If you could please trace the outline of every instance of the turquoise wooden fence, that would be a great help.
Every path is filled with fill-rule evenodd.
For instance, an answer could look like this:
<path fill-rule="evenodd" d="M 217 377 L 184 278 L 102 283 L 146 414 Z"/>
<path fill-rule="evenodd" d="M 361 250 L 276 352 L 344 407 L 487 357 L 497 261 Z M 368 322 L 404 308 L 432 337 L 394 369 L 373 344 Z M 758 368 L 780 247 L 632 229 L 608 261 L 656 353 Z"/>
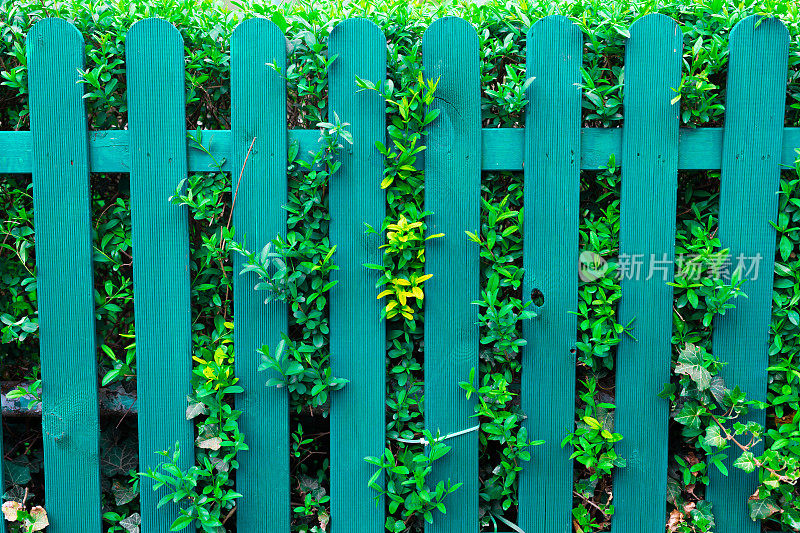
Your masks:
<path fill-rule="evenodd" d="M 721 169 L 720 238 L 734 255 L 762 256 L 761 277 L 749 283 L 748 298 L 714 323 L 714 352 L 728 363 L 725 375 L 754 398 L 765 400 L 775 234 L 768 222 L 776 217 L 780 165 L 794 163 L 800 128 L 783 128 L 789 33 L 778 20 L 750 17 L 740 22 L 731 33 L 725 128 L 679 129 L 678 105 L 672 101 L 681 78 L 682 34 L 674 19 L 649 14 L 632 25 L 626 52 L 625 119 L 622 129 L 581 128 L 580 72 L 583 42 L 579 28 L 563 17 L 551 16 L 534 23 L 527 36 L 528 105 L 525 129 L 480 129 L 479 40 L 473 26 L 458 18 L 439 19 L 424 33 L 423 54 L 426 76 L 441 79 L 433 107 L 442 110 L 427 139 L 425 200 L 432 232 L 449 235 L 428 244 L 425 345 L 426 427 L 448 434 L 471 427 L 473 408 L 455 385 L 478 361 L 477 299 L 479 292 L 479 250 L 459 236 L 478 227 L 481 171 L 524 170 L 526 215 L 524 225 L 524 294 L 542 293 L 538 316 L 525 324 L 521 394 L 531 438 L 546 440 L 520 474 L 519 526 L 527 533 L 571 531 L 572 464 L 559 442 L 573 427 L 577 290 L 579 172 L 599 168 L 615 153 L 622 166 L 621 253 L 673 260 L 677 177 L 679 169 Z M 163 20 L 149 19 L 134 23 L 126 39 L 129 130 L 88 131 L 79 75 L 84 59 L 84 42 L 77 29 L 62 19 L 44 19 L 36 24 L 27 38 L 31 132 L 0 132 L 0 173 L 33 173 L 43 394 L 45 496 L 51 533 L 101 532 L 96 355 L 94 320 L 89 172 L 130 172 L 131 183 L 141 469 L 156 465 L 157 452 L 180 442 L 185 463 L 192 462 L 193 428 L 184 415 L 191 368 L 188 213 L 167 200 L 186 173 L 210 170 L 210 157 L 187 145 L 184 100 L 184 47 L 179 31 Z M 385 330 L 374 294 L 375 275 L 361 265 L 378 262 L 378 236 L 363 233 L 364 222 L 378 227 L 384 217 L 383 162 L 374 145 L 385 136 L 385 105 L 377 94 L 357 91 L 355 76 L 378 83 L 386 77 L 386 39 L 372 22 L 351 18 L 334 28 L 328 46 L 337 57 L 329 72 L 330 109 L 351 126 L 356 143 L 342 154 L 343 168 L 330 185 L 331 234 L 339 283 L 330 293 L 332 367 L 349 385 L 331 397 L 331 486 L 333 531 L 382 532 L 385 506 L 374 504 L 365 456 L 380 454 L 384 446 Z M 265 19 L 251 19 L 237 27 L 231 39 L 232 130 L 204 132 L 212 153 L 242 181 L 233 215 L 237 230 L 256 250 L 285 229 L 287 144 L 297 142 L 303 155 L 317 144 L 317 131 L 286 130 L 286 88 L 279 74 L 266 64 L 286 66 L 286 40 L 277 27 Z M 668 403 L 656 396 L 670 374 L 672 290 L 659 276 L 622 280 L 621 322 L 636 319 L 637 340 L 625 338 L 618 348 L 616 429 L 625 436 L 618 449 L 629 463 L 614 479 L 614 532 L 657 533 L 665 529 Z M 263 305 L 249 278 L 237 276 L 234 287 L 236 370 L 245 389 L 237 403 L 250 450 L 241 455 L 237 478 L 239 531 L 289 532 L 290 514 L 288 401 L 284 390 L 264 387 L 255 348 L 276 342 L 288 319 L 284 304 Z M 478 441 L 474 431 L 452 438 L 453 449 L 435 473 L 465 483 L 427 532 L 476 532 L 478 528 Z M 758 479 L 732 468 L 730 478 L 713 475 L 707 496 L 714 502 L 718 533 L 757 533 L 760 525 L 747 518 L 746 503 Z M 173 505 L 156 510 L 157 495 L 141 480 L 142 532 L 166 532 L 177 512 Z"/>

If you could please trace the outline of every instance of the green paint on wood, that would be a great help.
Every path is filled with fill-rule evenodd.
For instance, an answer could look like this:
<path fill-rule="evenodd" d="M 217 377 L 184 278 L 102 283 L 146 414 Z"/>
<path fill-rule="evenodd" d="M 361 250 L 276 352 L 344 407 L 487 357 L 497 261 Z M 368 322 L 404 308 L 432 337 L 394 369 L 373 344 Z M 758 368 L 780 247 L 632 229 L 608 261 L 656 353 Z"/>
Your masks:
<path fill-rule="evenodd" d="M 444 237 L 429 241 L 426 247 L 426 273 L 433 275 L 425 284 L 425 384 L 424 413 L 426 429 L 446 435 L 475 427 L 474 397 L 468 401 L 458 383 L 467 380 L 471 369 L 478 369 L 479 330 L 477 324 L 479 308 L 471 303 L 479 297 L 479 249 L 465 236 L 465 231 L 478 232 L 480 221 L 479 215 L 481 156 L 479 42 L 476 32 L 468 22 L 456 17 L 445 17 L 433 22 L 423 36 L 423 57 L 425 78 L 439 81 L 431 108 L 440 110 L 440 114 L 430 127 L 425 155 L 425 209 L 433 213 L 427 218 L 428 234 L 445 233 Z M 464 484 L 446 500 L 447 514 L 435 513 L 433 525 L 426 524 L 426 532 L 478 532 L 478 435 L 476 430 L 446 440 L 452 451 L 434 464 L 433 482 L 450 479 Z"/>
<path fill-rule="evenodd" d="M 667 284 L 673 280 L 678 154 L 678 103 L 671 103 L 681 78 L 682 34 L 675 20 L 659 14 L 650 14 L 632 24 L 625 59 L 625 85 L 620 222 L 620 250 L 621 298 L 618 311 L 620 323 L 627 324 L 633 319 L 633 338 L 624 334 L 617 352 L 616 429 L 624 438 L 615 448 L 627 462 L 627 467 L 615 471 L 614 488 L 615 511 L 612 532 L 663 533 L 666 516 L 666 492 L 668 436 L 668 402 L 656 396 L 670 380 L 672 320 L 672 287 Z M 641 263 L 640 271 L 634 266 Z"/>
<path fill-rule="evenodd" d="M 680 129 L 678 168 L 684 170 L 721 169 L 723 128 Z M 525 132 L 523 128 L 484 128 L 482 132 L 482 170 L 523 170 Z M 129 135 L 127 130 L 101 130 L 91 132 L 89 143 L 91 168 L 93 172 L 129 172 Z M 622 139 L 622 128 L 581 128 L 581 169 L 594 170 L 608 163 L 610 154 L 621 155 Z M 29 131 L 0 131 L 0 173 L 31 173 L 31 139 Z M 209 141 L 211 153 L 223 163 L 223 170 L 232 172 L 231 155 L 231 139 L 229 130 L 203 130 L 203 142 Z M 298 159 L 307 158 L 307 153 L 318 148 L 319 130 L 288 130 L 289 143 L 299 142 Z M 780 156 L 782 164 L 793 166 L 796 158 L 796 149 L 800 147 L 800 128 L 783 128 L 783 143 Z M 207 171 L 213 164 L 212 159 L 199 149 L 188 146 L 188 163 L 190 171 Z"/>
<path fill-rule="evenodd" d="M 286 68 L 286 40 L 279 28 L 267 19 L 253 18 L 243 22 L 234 30 L 231 41 L 231 133 L 232 195 L 236 195 L 233 217 L 236 239 L 257 252 L 278 235 L 285 236 L 287 183 L 286 87 L 282 75 Z M 265 381 L 272 376 L 258 370 L 261 358 L 255 351 L 265 345 L 274 350 L 281 338 L 281 332 L 288 332 L 286 303 L 277 301 L 264 305 L 264 293 L 253 290 L 259 279 L 253 272 L 239 276 L 244 258 L 234 254 L 234 342 L 236 353 L 236 373 L 245 392 L 236 397 L 237 410 L 243 411 L 238 423 L 250 449 L 239 455 L 236 488 L 243 496 L 237 503 L 237 526 L 244 531 L 289 531 L 290 517 L 289 438 L 289 417 L 288 394 L 285 388 L 265 387 Z"/>
<path fill-rule="evenodd" d="M 748 298 L 736 299 L 736 308 L 714 320 L 713 353 L 727 364 L 722 369 L 722 375 L 728 387 L 739 386 L 751 399 L 766 402 L 768 359 L 776 234 L 769 222 L 777 219 L 778 197 L 789 40 L 788 31 L 779 20 L 751 16 L 738 23 L 731 34 L 721 181 L 719 232 L 722 248 L 730 249 L 731 271 L 737 267 L 741 258 L 745 271 L 743 289 Z M 729 476 L 725 477 L 712 467 L 708 498 L 712 501 L 718 533 L 758 533 L 761 523 L 750 520 L 747 501 L 758 485 L 758 473 L 748 474 L 732 466 L 738 450 L 726 460 Z M 765 425 L 765 411 L 753 411 L 745 418 Z M 760 443 L 753 451 L 758 455 L 764 447 Z"/>
<path fill-rule="evenodd" d="M 578 233 L 580 186 L 581 68 L 583 37 L 580 27 L 565 17 L 549 16 L 535 23 L 527 34 L 527 78 L 535 77 L 529 88 L 526 121 L 524 203 L 526 207 L 523 230 L 525 275 L 522 295 L 529 302 L 534 291 L 539 291 L 544 299 L 543 306 L 535 308 L 538 316 L 523 323 L 523 336 L 529 342 L 522 350 L 522 407 L 531 439 L 544 440 L 545 444 L 533 448 L 530 462 L 524 463 L 520 478 L 519 526 L 526 531 L 560 532 L 569 533 L 572 529 L 572 507 L 573 473 L 570 449 L 561 447 L 560 442 L 574 429 L 576 319 L 578 288 Z"/>
<path fill-rule="evenodd" d="M 88 142 L 83 88 L 78 70 L 84 66 L 84 41 L 78 30 L 66 20 L 51 18 L 38 22 L 27 36 L 32 141 L 38 306 L 43 389 L 43 429 L 45 480 L 45 502 L 52 532 L 101 531 L 96 352 Z"/>
<path fill-rule="evenodd" d="M 336 113 L 341 121 L 348 123 L 355 144 L 344 143 L 339 158 L 343 165 L 330 179 L 330 239 L 336 250 L 333 260 L 339 268 L 331 277 L 339 282 L 330 292 L 331 365 L 333 375 L 350 380 L 343 389 L 331 394 L 331 510 L 333 531 L 383 532 L 384 528 L 384 506 L 382 497 L 376 504 L 374 491 L 367 484 L 375 469 L 364 461 L 365 456 L 381 456 L 385 445 L 385 381 L 386 337 L 385 322 L 380 319 L 383 302 L 376 299 L 379 272 L 365 268 L 364 263 L 383 263 L 383 234 L 366 234 L 366 224 L 379 229 L 385 216 L 385 194 L 380 188 L 384 166 L 383 157 L 375 147 L 376 141 L 385 142 L 385 103 L 382 97 L 373 91 L 358 90 L 356 76 L 378 84 L 384 81 L 386 73 L 386 42 L 383 34 L 375 24 L 365 19 L 347 19 L 336 26 L 330 35 L 329 54 L 336 57 L 329 71 L 330 122 Z"/>
<path fill-rule="evenodd" d="M 145 471 L 160 464 L 164 459 L 156 453 L 180 445 L 182 469 L 194 464 L 193 426 L 186 418 L 187 396 L 191 391 L 191 335 L 190 272 L 187 211 L 185 207 L 171 204 L 169 200 L 180 181 L 187 176 L 183 41 L 179 32 L 165 20 L 152 18 L 136 22 L 127 33 L 126 44 L 130 146 L 134 302 L 137 357 L 137 383 L 140 468 Z M 156 504 L 164 494 L 164 488 L 154 493 L 151 480 L 140 479 L 140 500 L 143 531 L 167 531 L 178 513 L 176 504 L 170 502 L 157 511 Z"/>

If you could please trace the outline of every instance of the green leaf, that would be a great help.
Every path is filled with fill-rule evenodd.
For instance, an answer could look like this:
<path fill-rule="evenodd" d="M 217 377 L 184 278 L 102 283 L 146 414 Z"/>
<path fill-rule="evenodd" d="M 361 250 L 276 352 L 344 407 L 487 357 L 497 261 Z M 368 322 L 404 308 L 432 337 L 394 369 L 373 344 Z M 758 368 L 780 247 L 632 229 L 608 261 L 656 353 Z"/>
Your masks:
<path fill-rule="evenodd" d="M 602 424 L 594 418 L 589 416 L 585 416 L 584 418 L 583 416 L 583 421 L 590 427 L 595 430 L 602 429 Z"/>
<path fill-rule="evenodd" d="M 101 386 L 105 387 L 105 386 L 114 381 L 115 381 L 124 375 L 122 368 L 113 369 L 106 373 L 101 382 Z"/>
<path fill-rule="evenodd" d="M 189 526 L 193 522 L 193 518 L 186 515 L 182 515 L 175 519 L 170 528 L 170 531 L 178 531 L 183 529 Z"/>
<path fill-rule="evenodd" d="M 137 491 L 132 486 L 124 484 L 117 480 L 115 480 L 112 485 L 111 490 L 115 498 L 116 506 L 124 505 L 132 501 L 137 495 Z"/>
<path fill-rule="evenodd" d="M 297 361 L 291 361 L 287 363 L 285 373 L 286 376 L 296 375 L 302 373 L 304 369 L 301 363 Z"/>
<path fill-rule="evenodd" d="M 779 248 L 781 257 L 784 262 L 788 260 L 793 250 L 793 244 L 787 235 L 783 235 L 780 240 Z"/>
<path fill-rule="evenodd" d="M 706 433 L 704 438 L 704 442 L 709 446 L 718 448 L 724 446 L 727 440 L 722 436 L 720 427 L 715 425 L 707 427 Z"/>
<path fill-rule="evenodd" d="M 677 364 L 675 368 L 675 373 L 687 375 L 696 383 L 699 390 L 705 390 L 709 388 L 711 383 L 711 373 L 704 367 L 703 349 L 687 343 L 686 347 L 679 355 Z"/>
<path fill-rule="evenodd" d="M 723 403 L 725 396 L 730 392 L 726 386 L 722 377 L 717 375 L 712 377 L 710 388 L 710 391 L 715 400 L 719 403 Z"/>
<path fill-rule="evenodd" d="M 696 507 L 689 512 L 693 520 L 694 525 L 698 527 L 700 531 L 710 531 L 715 526 L 715 522 L 712 510 L 712 502 L 705 500 L 697 502 Z"/>
<path fill-rule="evenodd" d="M 758 465 L 754 455 L 750 451 L 746 451 L 734 462 L 734 466 L 743 470 L 748 473 L 754 472 Z"/>
<path fill-rule="evenodd" d="M 752 499 L 748 501 L 748 504 L 751 520 L 766 519 L 776 512 L 780 511 L 773 498 L 769 497 L 761 499 Z"/>
<path fill-rule="evenodd" d="M 186 412 L 186 419 L 190 420 L 206 412 L 206 408 L 204 404 L 199 402 L 195 402 L 188 405 Z"/>
<path fill-rule="evenodd" d="M 658 393 L 658 397 L 664 399 L 671 399 L 676 391 L 676 385 L 672 383 L 666 383 L 664 387 L 661 392 Z"/>
<path fill-rule="evenodd" d="M 695 403 L 691 402 L 686 404 L 675 418 L 676 421 L 691 428 L 700 428 L 700 416 L 705 413 L 705 408 Z"/>

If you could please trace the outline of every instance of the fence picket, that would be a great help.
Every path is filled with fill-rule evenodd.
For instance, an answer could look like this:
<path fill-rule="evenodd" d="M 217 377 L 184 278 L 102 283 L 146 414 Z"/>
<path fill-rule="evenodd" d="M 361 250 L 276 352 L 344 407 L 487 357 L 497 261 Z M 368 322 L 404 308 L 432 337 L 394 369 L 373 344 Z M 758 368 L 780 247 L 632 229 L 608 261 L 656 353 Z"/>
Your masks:
<path fill-rule="evenodd" d="M 252 18 L 236 26 L 231 39 L 231 79 L 232 193 L 236 198 L 233 210 L 233 226 L 236 230 L 236 239 L 253 251 L 259 251 L 277 235 L 285 236 L 287 184 L 286 86 L 282 76 L 286 69 L 286 38 L 278 27 L 268 19 Z M 274 350 L 284 333 L 288 333 L 287 307 L 284 302 L 273 301 L 265 306 L 264 293 L 253 290 L 259 279 L 252 271 L 240 276 L 243 257 L 236 253 L 233 259 L 234 310 L 234 336 L 236 375 L 245 391 L 236 397 L 237 410 L 243 411 L 238 423 L 250 449 L 240 454 L 236 483 L 237 491 L 243 495 L 237 502 L 237 524 L 240 531 L 288 531 L 290 522 L 289 445 L 289 417 L 288 394 L 285 388 L 264 387 L 269 375 L 257 370 L 261 359 L 255 351 L 265 345 Z"/>
<path fill-rule="evenodd" d="M 615 513 L 611 531 L 654 533 L 663 531 L 665 525 L 668 434 L 668 401 L 656 397 L 670 379 L 672 320 L 672 287 L 666 284 L 673 280 L 678 156 L 678 103 L 672 101 L 681 79 L 682 34 L 675 20 L 660 14 L 650 14 L 636 21 L 630 29 L 631 36 L 626 46 L 621 200 L 620 211 L 620 281 L 622 294 L 618 310 L 619 322 L 626 325 L 632 321 L 634 339 L 624 333 L 617 350 L 616 429 L 624 438 L 617 445 L 617 451 L 627 462 L 627 467 L 615 471 L 614 488 Z M 634 261 L 642 263 L 640 273 L 635 272 Z"/>
<path fill-rule="evenodd" d="M 523 297 L 530 302 L 533 290 L 540 291 L 544 301 L 543 306 L 535 306 L 537 317 L 523 322 L 523 336 L 528 342 L 521 352 L 522 370 L 521 399 L 530 438 L 545 440 L 544 444 L 532 449 L 531 461 L 524 464 L 520 476 L 519 526 L 526 531 L 571 532 L 573 481 L 571 451 L 560 446 L 561 440 L 574 429 L 576 320 L 578 285 L 578 210 L 580 198 L 581 73 L 583 34 L 575 23 L 563 16 L 549 16 L 535 23 L 527 34 L 527 79 L 534 78 L 529 87 L 526 120 L 524 203 L 524 268 Z"/>
<path fill-rule="evenodd" d="M 714 320 L 713 353 L 726 363 L 721 372 L 728 387 L 738 386 L 752 399 L 766 402 L 769 344 L 776 234 L 769 221 L 775 221 L 777 216 L 782 138 L 785 107 L 789 33 L 779 20 L 752 16 L 739 22 L 731 32 L 725 123 L 722 157 L 719 232 L 722 247 L 730 250 L 733 271 L 741 257 L 746 271 L 750 265 L 750 258 L 761 257 L 754 274 L 746 275 L 743 291 L 749 297 L 736 299 L 736 307 Z M 729 472 L 728 478 L 711 467 L 708 496 L 712 503 L 719 533 L 758 533 L 761 528 L 760 522 L 750 520 L 747 501 L 758 485 L 758 473 L 747 474 L 732 465 L 739 451 L 734 449 L 725 462 Z M 765 425 L 765 411 L 755 411 L 742 418 Z M 757 456 L 763 449 L 762 442 L 753 451 Z"/>
<path fill-rule="evenodd" d="M 91 218 L 87 123 L 79 70 L 84 66 L 84 40 L 79 31 L 64 19 L 49 18 L 36 23 L 27 36 L 33 164 L 38 310 L 40 323 L 39 338 L 43 385 L 42 409 L 45 479 L 45 498 L 50 524 L 48 531 L 57 533 L 77 531 L 100 532 L 102 528 L 100 501 L 99 437 Z"/>
<path fill-rule="evenodd" d="M 425 284 L 424 368 L 425 380 L 424 416 L 426 428 L 436 435 L 439 431 L 442 436 L 467 430 L 479 422 L 474 416 L 474 397 L 468 401 L 458 383 L 467 380 L 471 369 L 475 369 L 477 380 L 479 336 L 477 306 L 473 305 L 479 294 L 479 249 L 466 239 L 465 231 L 477 232 L 480 228 L 481 126 L 478 36 L 470 23 L 457 17 L 445 17 L 434 21 L 424 34 L 422 43 L 425 78 L 439 81 L 431 108 L 441 111 L 430 127 L 425 155 L 425 209 L 432 213 L 427 220 L 427 234 L 444 233 L 444 237 L 428 241 L 426 248 L 426 273 L 433 275 Z M 446 507 L 458 512 L 437 513 L 432 524 L 426 524 L 426 532 L 478 532 L 478 435 L 476 430 L 446 440 L 453 450 L 434 465 L 432 483 L 450 479 L 464 484 L 446 499 Z"/>
<path fill-rule="evenodd" d="M 380 187 L 384 166 L 383 158 L 375 146 L 376 141 L 385 142 L 385 100 L 374 91 L 358 91 L 356 76 L 377 84 L 386 80 L 386 39 L 375 23 L 365 19 L 346 19 L 330 32 L 329 57 L 336 57 L 329 71 L 329 88 L 330 122 L 334 121 L 334 112 L 353 135 L 353 145 L 343 141 L 339 156 L 342 166 L 330 179 L 330 242 L 337 250 L 333 258 L 339 268 L 330 278 L 339 282 L 330 292 L 331 367 L 333 375 L 349 380 L 344 389 L 331 393 L 331 504 L 332 526 L 334 532 L 348 531 L 355 527 L 361 532 L 384 532 L 384 499 L 375 500 L 376 492 L 367 485 L 374 468 L 364 461 L 365 456 L 381 456 L 385 445 L 385 384 L 386 338 L 385 321 L 381 319 L 382 302 L 376 299 L 374 288 L 381 274 L 362 266 L 366 263 L 383 263 L 382 233 L 365 233 L 365 223 L 379 230 L 385 216 L 385 194 Z"/>
<path fill-rule="evenodd" d="M 134 303 L 137 358 L 137 384 L 140 470 L 154 468 L 164 460 L 157 452 L 174 448 L 177 442 L 180 446 L 180 467 L 187 468 L 194 463 L 193 425 L 186 419 L 187 396 L 191 391 L 191 317 L 188 224 L 186 207 L 173 205 L 169 201 L 180 181 L 187 177 L 183 40 L 177 29 L 163 19 L 150 18 L 134 23 L 126 36 L 126 52 L 129 114 Z M 167 531 L 178 514 L 178 506 L 171 502 L 156 510 L 156 505 L 165 492 L 164 488 L 153 492 L 151 479 L 142 478 L 140 482 L 142 531 Z"/>

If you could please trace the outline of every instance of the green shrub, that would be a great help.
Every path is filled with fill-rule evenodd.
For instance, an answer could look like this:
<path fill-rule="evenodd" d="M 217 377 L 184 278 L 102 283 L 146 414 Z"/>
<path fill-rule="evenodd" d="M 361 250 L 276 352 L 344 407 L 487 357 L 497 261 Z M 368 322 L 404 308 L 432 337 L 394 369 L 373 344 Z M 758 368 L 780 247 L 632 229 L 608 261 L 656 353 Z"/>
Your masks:
<path fill-rule="evenodd" d="M 633 20 L 655 11 L 677 18 L 684 33 L 684 62 L 680 106 L 681 127 L 719 127 L 723 124 L 729 32 L 738 21 L 754 12 L 779 16 L 792 34 L 785 125 L 800 127 L 800 10 L 796 4 L 779 0 L 628 1 L 576 0 L 554 3 L 547 0 L 492 1 L 482 4 L 366 0 L 349 4 L 298 2 L 281 7 L 234 2 L 231 9 L 211 0 L 169 1 L 152 6 L 127 0 L 54 1 L 0 0 L 0 130 L 28 130 L 24 34 L 42 17 L 59 16 L 74 22 L 86 39 L 86 102 L 91 130 L 124 128 L 127 123 L 124 35 L 134 21 L 150 16 L 164 17 L 182 32 L 186 51 L 187 129 L 226 129 L 230 127 L 229 36 L 238 22 L 253 15 L 270 18 L 287 33 L 290 49 L 287 71 L 289 128 L 311 128 L 327 119 L 327 37 L 338 20 L 359 15 L 373 20 L 388 37 L 388 78 L 394 82 L 387 109 L 399 141 L 413 148 L 426 123 L 421 97 L 421 36 L 433 19 L 455 13 L 474 24 L 480 37 L 483 127 L 523 126 L 525 31 L 541 16 L 557 13 L 571 17 L 584 29 L 583 122 L 586 127 L 619 127 L 624 119 L 622 89 L 625 38 Z M 306 502 L 293 511 L 297 531 L 325 530 L 329 519 L 325 427 L 307 415 L 328 410 L 322 393 L 341 384 L 326 371 L 328 352 L 326 273 L 302 266 L 322 264 L 329 255 L 326 176 L 312 175 L 289 154 L 290 192 L 287 238 L 272 251 L 293 258 L 288 272 L 302 297 L 317 294 L 314 314 L 291 312 L 288 339 L 270 364 L 302 366 L 302 378 L 292 375 L 291 401 L 295 442 L 292 467 L 293 502 Z M 575 520 L 585 532 L 609 526 L 610 464 L 619 464 L 605 426 L 594 427 L 599 411 L 613 404 L 614 364 L 614 350 L 626 326 L 615 321 L 620 288 L 612 276 L 580 283 L 577 340 L 578 381 L 589 388 L 577 399 L 579 426 L 571 440 L 591 435 L 576 464 Z M 526 319 L 520 291 L 522 244 L 522 174 L 492 171 L 483 175 L 481 226 L 471 238 L 481 244 L 482 283 L 480 375 L 513 388 L 520 371 L 521 320 Z M 98 356 L 101 383 L 133 387 L 136 367 L 132 305 L 130 199 L 126 175 L 92 175 L 97 330 L 102 346 Z M 786 170 L 782 176 L 771 333 L 766 456 L 758 461 L 775 470 L 776 456 L 797 458 L 800 338 L 800 266 L 798 260 L 800 201 L 798 171 Z M 37 329 L 31 176 L 4 175 L 0 177 L 0 336 L 6 379 L 38 378 Z M 210 351 L 229 335 L 226 324 L 232 313 L 232 267 L 217 230 L 224 227 L 230 212 L 229 176 L 219 172 L 190 176 L 192 299 L 195 352 Z M 409 312 L 387 312 L 387 429 L 389 457 L 380 458 L 384 466 L 412 461 L 418 450 L 396 439 L 417 440 L 423 437 L 421 352 L 423 315 L 419 298 L 406 295 Z M 685 432 L 671 443 L 669 518 L 672 531 L 705 531 L 713 524 L 703 490 L 708 464 L 715 463 L 707 432 Z M 605 169 L 581 174 L 580 248 L 613 260 L 619 248 L 619 169 L 612 158 Z M 709 255 L 721 245 L 715 237 L 718 217 L 719 172 L 680 172 L 676 253 Z M 510 459 L 508 444 L 491 436 L 492 421 L 483 414 L 481 434 L 481 523 L 488 528 L 516 520 L 516 463 Z M 677 364 L 688 343 L 710 352 L 711 316 L 725 308 L 724 296 L 716 285 L 695 286 L 676 276 L 674 344 Z M 400 179 L 384 180 L 388 203 L 386 229 L 420 234 L 409 249 L 424 250 L 422 227 L 424 212 L 421 170 L 415 168 Z M 127 470 L 106 472 L 105 517 L 110 531 L 133 531 L 138 519 Z M 755 510 L 775 527 L 798 529 L 797 488 L 782 483 L 761 498 L 775 503 Z M 403 248 L 389 244 L 385 282 L 399 303 L 402 293 L 416 294 L 391 280 L 421 275 L 421 256 L 405 259 Z M 417 513 L 393 512 L 386 523 L 393 531 L 417 530 L 429 509 Z M 524 415 L 511 399 L 494 413 L 515 420 Z M 387 179 L 403 170 L 387 148 Z M 397 103 L 404 97 L 413 104 L 406 115 Z M 672 385 L 691 387 L 683 376 Z"/>

